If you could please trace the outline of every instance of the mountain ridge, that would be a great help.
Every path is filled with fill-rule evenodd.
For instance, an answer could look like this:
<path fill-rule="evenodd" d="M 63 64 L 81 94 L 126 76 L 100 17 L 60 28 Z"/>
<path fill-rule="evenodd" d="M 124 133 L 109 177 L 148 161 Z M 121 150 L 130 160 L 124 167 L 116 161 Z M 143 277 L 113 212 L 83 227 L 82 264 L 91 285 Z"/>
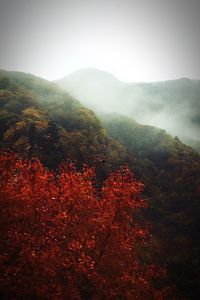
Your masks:
<path fill-rule="evenodd" d="M 62 91 L 54 84 L 30 74 L 10 72 L 0 72 L 0 90 L 1 108 L 0 106 L 1 147 L 11 148 L 16 151 L 27 153 L 29 156 L 34 155 L 38 156 L 46 164 L 55 165 L 67 157 L 73 157 L 75 160 L 88 163 L 97 156 L 104 160 L 106 165 L 113 161 L 113 165 L 115 165 L 113 160 L 118 161 L 123 160 L 123 156 L 127 155 L 123 147 L 108 137 L 95 114 L 90 110 L 86 108 L 68 94 Z M 117 156 L 113 159 L 112 156 L 115 151 Z"/>
<path fill-rule="evenodd" d="M 137 81 L 127 80 L 129 81 L 119 79 L 117 76 L 108 71 L 101 69 L 93 67 L 87 67 L 85 68 L 78 69 L 76 70 L 71 72 L 66 75 L 53 80 L 52 81 L 52 82 L 56 82 L 66 78 L 70 76 L 73 76 L 77 74 L 78 73 L 82 74 L 81 73 L 89 72 L 92 74 L 90 75 L 98 74 L 106 75 L 110 77 L 115 78 L 117 81 L 128 84 L 153 84 L 170 82 L 177 81 L 193 81 L 200 82 L 200 79 L 196 78 L 192 78 L 185 76 L 172 79 L 163 80 L 149 81 Z"/>
<path fill-rule="evenodd" d="M 200 80 L 195 80 L 188 78 L 182 78 L 174 80 L 148 83 L 125 83 L 108 76 L 106 72 L 100 71 L 101 76 L 98 76 L 98 70 L 90 70 L 88 76 L 88 69 L 77 71 L 66 77 L 55 82 L 62 88 L 67 91 L 88 107 L 97 112 L 110 113 L 114 112 L 123 114 L 132 118 L 143 124 L 155 126 L 165 129 L 174 136 L 178 136 L 181 140 L 189 145 L 198 149 L 198 143 L 200 143 Z"/>

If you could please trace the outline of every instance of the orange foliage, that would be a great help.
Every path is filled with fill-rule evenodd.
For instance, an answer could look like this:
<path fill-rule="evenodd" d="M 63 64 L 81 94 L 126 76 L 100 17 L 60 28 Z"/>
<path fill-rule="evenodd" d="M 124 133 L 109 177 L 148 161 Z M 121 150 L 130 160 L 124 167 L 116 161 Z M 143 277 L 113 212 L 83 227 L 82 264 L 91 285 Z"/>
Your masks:
<path fill-rule="evenodd" d="M 155 265 L 148 265 L 142 258 L 140 249 L 148 242 L 149 233 L 147 226 L 137 221 L 136 215 L 138 210 L 147 206 L 146 202 L 140 196 L 143 189 L 143 184 L 138 182 L 126 166 L 109 176 L 100 190 L 94 187 L 95 169 L 86 166 L 79 172 L 73 164 L 62 164 L 58 174 L 48 171 L 36 158 L 29 161 L 20 159 L 13 154 L 6 154 L 0 156 L 0 204 L 1 210 L 0 227 L 2 239 L 1 244 L 0 266 L 2 271 L 0 279 L 1 289 L 0 293 L 1 299 L 103 299 L 163 299 L 162 292 L 153 288 L 152 279 L 160 276 L 158 269 Z"/>

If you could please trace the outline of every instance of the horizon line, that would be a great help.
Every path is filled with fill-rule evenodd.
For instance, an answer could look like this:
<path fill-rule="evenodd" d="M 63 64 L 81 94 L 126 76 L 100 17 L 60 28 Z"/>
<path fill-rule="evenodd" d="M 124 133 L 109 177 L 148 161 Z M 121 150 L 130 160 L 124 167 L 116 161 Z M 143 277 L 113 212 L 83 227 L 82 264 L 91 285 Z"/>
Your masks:
<path fill-rule="evenodd" d="M 0 68 L 0 72 L 5 71 L 3 72 L 8 72 L 21 73 L 34 76 L 53 83 L 64 79 L 73 74 L 77 72 L 89 70 L 91 70 L 99 72 L 106 73 L 114 78 L 120 82 L 128 84 L 143 84 L 161 83 L 173 81 L 183 80 L 200 81 L 200 78 L 194 78 L 187 76 L 176 77 L 172 79 L 167 79 L 151 81 L 150 80 L 148 81 L 125 81 L 120 79 L 115 75 L 109 71 L 103 69 L 92 67 L 86 67 L 78 69 L 77 69 L 69 73 L 56 79 L 48 79 L 38 74 L 31 72 L 24 71 L 20 70 L 6 69 Z"/>

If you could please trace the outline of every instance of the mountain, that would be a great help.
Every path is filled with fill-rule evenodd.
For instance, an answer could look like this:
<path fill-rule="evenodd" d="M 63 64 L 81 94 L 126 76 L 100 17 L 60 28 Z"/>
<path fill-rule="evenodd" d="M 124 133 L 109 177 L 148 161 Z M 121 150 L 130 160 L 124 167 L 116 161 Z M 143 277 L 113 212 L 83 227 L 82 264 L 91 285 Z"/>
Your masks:
<path fill-rule="evenodd" d="M 102 114 L 97 115 L 61 89 L 55 84 L 29 74 L 14 72 L 0 71 L 0 146 L 1 152 L 5 149 L 17 152 L 22 156 L 30 158 L 34 156 L 39 157 L 47 167 L 54 168 L 63 160 L 67 159 L 76 160 L 79 166 L 84 164 L 97 165 L 97 171 L 99 183 L 113 170 L 125 163 L 134 171 L 138 179 L 142 180 L 145 185 L 144 197 L 149 198 L 149 209 L 140 216 L 152 224 L 153 235 L 150 249 L 148 249 L 149 257 L 156 254 L 157 261 L 167 269 L 167 281 L 159 284 L 166 287 L 175 283 L 181 298 L 175 299 L 198 299 L 200 295 L 200 255 L 199 219 L 200 213 L 199 197 L 200 191 L 200 155 L 191 148 L 183 144 L 177 137 L 173 138 L 165 130 L 150 126 L 141 124 L 129 117 L 121 116 L 117 114 L 108 115 Z M 113 81 L 113 86 L 120 82 L 112 76 L 108 79 Z"/>
<path fill-rule="evenodd" d="M 62 79 L 56 81 L 60 87 L 66 90 L 72 95 L 89 107 L 97 112 L 110 113 L 114 112 L 126 115 L 131 117 L 143 124 L 152 125 L 165 129 L 174 136 L 178 136 L 184 142 L 199 150 L 200 144 L 200 81 L 184 78 L 164 82 L 148 83 L 128 83 L 122 82 L 110 74 L 106 72 L 93 69 L 83 69 L 73 73 Z"/>
<path fill-rule="evenodd" d="M 81 105 L 78 101 L 59 89 L 56 85 L 47 81 L 29 74 L 13 72 L 0 71 L 0 149 L 11 149 L 16 152 L 22 153 L 28 157 L 37 156 L 49 167 L 54 167 L 64 159 L 69 158 L 77 161 L 77 163 L 90 163 L 95 160 L 101 161 L 102 169 L 111 168 L 117 165 L 121 165 L 126 160 L 128 155 L 126 149 L 107 135 L 96 115 L 90 110 Z"/>
<path fill-rule="evenodd" d="M 63 89 L 68 91 L 72 95 L 76 95 L 75 97 L 80 101 L 92 109 L 99 111 L 108 112 L 113 112 L 113 108 L 115 111 L 114 104 L 119 109 L 121 108 L 116 105 L 120 105 L 120 100 L 118 104 L 117 98 L 119 101 L 119 95 L 121 92 L 123 85 L 119 80 L 112 75 L 110 73 L 90 68 L 86 69 L 82 69 L 71 74 L 61 80 L 55 82 Z"/>

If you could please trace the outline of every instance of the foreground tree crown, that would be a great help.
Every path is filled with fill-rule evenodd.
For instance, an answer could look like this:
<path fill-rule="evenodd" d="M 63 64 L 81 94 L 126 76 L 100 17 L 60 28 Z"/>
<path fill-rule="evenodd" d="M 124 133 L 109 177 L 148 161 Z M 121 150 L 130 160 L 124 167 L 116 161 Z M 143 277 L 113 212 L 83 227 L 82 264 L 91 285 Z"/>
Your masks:
<path fill-rule="evenodd" d="M 148 245 L 149 233 L 148 224 L 141 222 L 137 216 L 138 211 L 147 207 L 147 203 L 141 196 L 144 187 L 142 183 L 138 182 L 126 165 L 109 176 L 101 188 L 97 188 L 95 181 L 95 168 L 84 166 L 82 170 L 77 170 L 74 164 L 62 164 L 57 172 L 46 170 L 38 159 L 23 160 L 14 154 L 3 153 L 0 157 L 0 200 L 1 212 L 0 227 L 2 239 L 1 245 L 0 264 L 2 271 L 0 281 L 1 288 L 0 293 L 1 299 L 140 299 L 164 299 L 163 291 L 154 288 L 152 281 L 163 274 L 156 265 L 145 262 L 142 253 L 144 248 Z"/>

